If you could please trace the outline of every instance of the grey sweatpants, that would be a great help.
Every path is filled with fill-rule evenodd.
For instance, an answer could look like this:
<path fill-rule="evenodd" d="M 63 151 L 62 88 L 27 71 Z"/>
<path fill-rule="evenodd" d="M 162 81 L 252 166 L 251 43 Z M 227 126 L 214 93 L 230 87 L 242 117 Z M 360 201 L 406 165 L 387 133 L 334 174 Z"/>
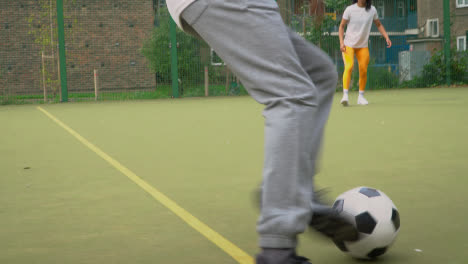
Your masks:
<path fill-rule="evenodd" d="M 251 96 L 258 102 L 265 105 L 263 113 L 265 120 L 265 129 L 262 209 L 257 228 L 260 238 L 259 245 L 263 248 L 296 248 L 298 234 L 304 232 L 310 219 L 314 205 L 312 201 L 313 193 L 313 179 L 316 169 L 316 162 L 321 144 L 323 130 L 328 117 L 337 81 L 337 72 L 332 62 L 325 53 L 296 34 L 290 31 L 281 18 L 277 4 L 274 0 L 197 0 L 182 13 L 182 18 L 188 30 L 193 32 L 208 43 L 239 78 Z"/>

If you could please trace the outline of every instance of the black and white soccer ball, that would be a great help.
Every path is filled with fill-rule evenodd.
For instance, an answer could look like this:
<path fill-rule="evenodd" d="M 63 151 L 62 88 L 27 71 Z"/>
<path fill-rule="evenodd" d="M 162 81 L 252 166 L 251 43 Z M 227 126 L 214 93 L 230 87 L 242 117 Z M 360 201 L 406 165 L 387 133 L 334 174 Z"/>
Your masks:
<path fill-rule="evenodd" d="M 348 191 L 338 196 L 334 203 L 333 207 L 339 214 L 353 222 L 359 232 L 359 239 L 353 242 L 345 241 L 334 241 L 340 250 L 347 253 L 353 257 L 361 259 L 373 259 L 385 253 L 394 242 L 400 230 L 400 219 L 398 210 L 390 198 L 381 191 L 373 188 L 365 187 L 359 187 Z"/>

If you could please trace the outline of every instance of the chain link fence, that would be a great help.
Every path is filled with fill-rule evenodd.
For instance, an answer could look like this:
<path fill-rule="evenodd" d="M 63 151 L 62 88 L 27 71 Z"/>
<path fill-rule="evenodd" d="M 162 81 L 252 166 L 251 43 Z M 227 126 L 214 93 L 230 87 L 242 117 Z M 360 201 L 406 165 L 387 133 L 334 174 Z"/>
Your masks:
<path fill-rule="evenodd" d="M 20 0 L 16 1 L 0 0 L 0 103 L 56 102 L 65 101 L 142 99 L 201 96 L 234 96 L 247 94 L 242 85 L 225 64 L 207 44 L 178 30 L 171 31 L 171 22 L 164 0 Z M 466 41 L 468 28 L 468 0 L 372 0 L 381 20 L 393 43 L 392 48 L 386 48 L 385 41 L 373 25 L 369 42 L 371 60 L 368 71 L 367 89 L 379 89 L 429 87 L 451 84 L 462 85 L 468 84 Z M 336 65 L 341 78 L 343 70 L 343 59 L 339 49 L 338 28 L 344 9 L 352 2 L 348 0 L 278 0 L 281 14 L 286 24 L 302 36 L 327 52 Z M 59 24 L 63 22 L 66 64 L 60 66 L 59 39 Z M 354 69 L 351 89 L 358 89 L 358 67 Z M 63 21 L 57 15 L 57 4 L 63 2 Z M 177 64 L 176 76 L 171 69 Z M 66 72 L 66 78 L 61 78 L 61 72 Z M 337 90 L 342 89 L 340 81 Z"/>

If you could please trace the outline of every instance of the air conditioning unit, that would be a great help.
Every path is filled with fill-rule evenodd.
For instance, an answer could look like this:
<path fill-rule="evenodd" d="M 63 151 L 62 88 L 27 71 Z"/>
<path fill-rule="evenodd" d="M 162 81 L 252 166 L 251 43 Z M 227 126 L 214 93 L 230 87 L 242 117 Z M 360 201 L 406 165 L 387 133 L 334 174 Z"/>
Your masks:
<path fill-rule="evenodd" d="M 426 27 L 425 34 L 426 32 L 426 37 L 431 37 L 435 38 L 439 37 L 439 19 L 437 18 L 435 19 L 428 19 L 426 22 Z"/>
<path fill-rule="evenodd" d="M 399 54 L 399 78 L 400 82 L 407 81 L 411 80 L 420 75 L 423 69 L 424 65 L 429 62 L 431 56 L 429 51 L 400 51 Z"/>

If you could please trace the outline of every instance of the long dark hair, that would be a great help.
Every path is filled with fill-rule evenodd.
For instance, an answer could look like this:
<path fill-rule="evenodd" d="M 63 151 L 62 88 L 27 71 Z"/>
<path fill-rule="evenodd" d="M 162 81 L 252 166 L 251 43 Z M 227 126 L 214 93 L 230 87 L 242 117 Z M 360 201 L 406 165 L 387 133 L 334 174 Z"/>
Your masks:
<path fill-rule="evenodd" d="M 367 0 L 366 3 L 366 11 L 370 10 L 372 4 L 372 0 Z M 357 0 L 352 0 L 353 4 L 357 3 L 359 1 Z"/>

